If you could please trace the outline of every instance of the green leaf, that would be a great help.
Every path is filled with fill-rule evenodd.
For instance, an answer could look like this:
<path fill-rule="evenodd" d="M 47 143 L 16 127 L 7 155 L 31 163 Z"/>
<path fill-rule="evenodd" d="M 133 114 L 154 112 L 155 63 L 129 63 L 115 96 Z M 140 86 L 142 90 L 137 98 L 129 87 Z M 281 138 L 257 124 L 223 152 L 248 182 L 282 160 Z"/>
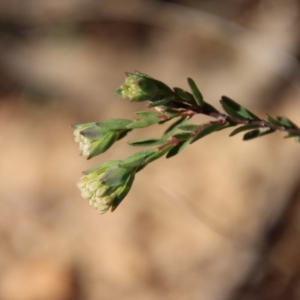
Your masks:
<path fill-rule="evenodd" d="M 194 79 L 188 78 L 188 83 L 191 89 L 194 96 L 195 100 L 198 105 L 199 106 L 203 106 L 204 102 L 203 97 L 197 86 L 193 80 Z"/>
<path fill-rule="evenodd" d="M 150 108 L 158 106 L 165 105 L 172 101 L 174 98 L 174 96 L 170 97 L 166 97 L 160 100 L 153 101 L 149 101 L 149 105 L 148 103 L 147 107 Z"/>
<path fill-rule="evenodd" d="M 166 158 L 169 158 L 174 156 L 181 152 L 189 143 L 189 140 L 185 140 L 187 141 L 183 141 L 179 143 L 175 146 L 167 153 Z"/>
<path fill-rule="evenodd" d="M 103 129 L 112 130 L 117 130 L 126 129 L 126 126 L 130 124 L 132 122 L 131 120 L 123 119 L 112 119 L 104 121 L 95 123 Z"/>
<path fill-rule="evenodd" d="M 220 100 L 220 103 L 224 111 L 230 116 L 237 119 L 242 120 L 247 120 L 247 118 L 242 116 L 233 109 L 225 102 L 222 100 L 224 99 Z"/>
<path fill-rule="evenodd" d="M 228 121 L 224 124 L 223 125 L 220 129 L 217 130 L 221 130 L 234 126 L 235 126 L 237 125 L 231 122 Z"/>
<path fill-rule="evenodd" d="M 181 125 L 177 128 L 184 131 L 193 131 L 199 128 L 200 126 L 201 125 L 189 124 L 184 124 L 186 125 Z"/>
<path fill-rule="evenodd" d="M 212 113 L 219 113 L 219 111 L 211 105 L 205 102 L 204 103 L 202 107 L 202 111 L 203 113 L 208 115 Z"/>
<path fill-rule="evenodd" d="M 111 207 L 111 212 L 113 212 L 118 206 L 126 196 L 130 190 L 134 181 L 135 175 L 136 174 L 131 174 L 128 178 L 126 182 L 124 183 L 124 187 L 118 193 L 115 197 Z"/>
<path fill-rule="evenodd" d="M 160 81 L 155 80 L 155 82 L 160 91 L 160 93 L 164 95 L 168 95 L 173 94 L 173 92 L 171 88 L 162 82 Z"/>
<path fill-rule="evenodd" d="M 82 172 L 85 175 L 87 175 L 92 173 L 96 171 L 100 171 L 106 169 L 117 166 L 123 161 L 120 160 L 110 160 L 112 161 L 107 161 L 103 163 L 88 169 Z"/>
<path fill-rule="evenodd" d="M 161 81 L 154 79 L 148 76 L 147 77 L 151 78 L 158 88 L 161 94 L 168 95 L 173 94 L 173 92 L 171 88 Z"/>
<path fill-rule="evenodd" d="M 278 116 L 278 120 L 280 123 L 282 125 L 289 128 L 299 129 L 297 125 L 287 118 L 283 116 L 279 117 Z"/>
<path fill-rule="evenodd" d="M 123 93 L 123 90 L 120 86 L 119 88 L 115 90 L 113 94 L 117 96 L 122 97 L 123 95 L 122 91 Z"/>
<path fill-rule="evenodd" d="M 163 110 L 163 114 L 170 117 L 174 117 L 179 116 L 180 112 L 177 112 L 179 111 L 174 109 L 168 108 L 164 108 Z"/>
<path fill-rule="evenodd" d="M 188 118 L 179 118 L 177 121 L 170 125 L 164 133 L 162 138 L 165 139 L 166 139 L 172 135 L 179 127 L 181 125 L 182 125 L 187 122 Z"/>
<path fill-rule="evenodd" d="M 288 134 L 283 138 L 290 138 L 294 137 L 296 142 L 300 142 L 298 141 L 300 137 L 300 133 L 292 132 L 288 132 Z"/>
<path fill-rule="evenodd" d="M 130 74 L 128 75 L 133 74 L 138 75 L 149 78 L 150 79 L 155 79 L 149 75 L 138 71 L 134 71 L 134 73 L 128 72 L 125 73 L 127 77 L 127 74 Z"/>
<path fill-rule="evenodd" d="M 70 127 L 74 130 L 80 127 L 81 127 L 83 131 L 85 127 L 86 128 L 91 127 L 96 125 L 96 122 L 88 122 L 90 123 L 78 124 L 72 124 Z"/>
<path fill-rule="evenodd" d="M 169 145 L 161 149 L 155 149 L 156 152 L 151 155 L 150 156 L 146 158 L 145 163 L 146 164 L 148 164 L 153 161 L 161 157 L 171 150 L 174 146 L 175 145 Z"/>
<path fill-rule="evenodd" d="M 89 127 L 81 131 L 80 132 L 80 133 L 82 136 L 91 140 L 96 140 L 101 138 L 107 134 L 108 132 L 108 130 L 104 128 L 102 128 L 96 125 Z"/>
<path fill-rule="evenodd" d="M 150 138 L 146 139 L 142 139 L 130 141 L 127 143 L 132 146 L 160 146 L 167 142 L 166 141 L 165 139 L 161 139 Z"/>
<path fill-rule="evenodd" d="M 96 145 L 92 150 L 87 158 L 88 159 L 90 159 L 104 152 L 110 148 L 117 140 L 119 136 L 118 133 L 111 131 L 110 131 L 106 133 L 104 137 L 102 137 L 98 142 L 97 140 L 93 142 L 93 145 Z"/>
<path fill-rule="evenodd" d="M 204 125 L 203 129 L 199 130 L 195 135 L 190 141 L 190 145 L 191 144 L 203 137 L 211 133 L 220 130 L 223 126 L 224 128 L 224 124 L 218 123 L 209 124 L 211 123 L 207 124 L 204 124 Z"/>
<path fill-rule="evenodd" d="M 267 118 L 269 123 L 276 126 L 282 126 L 282 124 L 280 123 L 281 122 L 271 116 L 267 114 Z"/>
<path fill-rule="evenodd" d="M 118 139 L 116 140 L 119 140 L 125 137 L 131 130 L 132 129 L 125 129 L 127 130 L 123 130 L 119 132 L 118 133 Z"/>
<path fill-rule="evenodd" d="M 103 175 L 100 180 L 100 182 L 108 186 L 113 187 L 121 185 L 125 183 L 132 172 L 130 170 L 123 168 L 118 167 L 114 167 L 109 169 L 103 174 Z"/>
<path fill-rule="evenodd" d="M 128 125 L 127 126 L 128 129 L 141 128 L 150 126 L 159 122 L 160 120 L 161 119 L 157 116 L 152 116 L 154 117 L 150 117 L 137 120 L 133 121 Z"/>
<path fill-rule="evenodd" d="M 188 102 L 193 101 L 194 98 L 193 98 L 192 94 L 187 92 L 180 88 L 173 88 L 173 89 L 179 97 L 183 100 Z"/>
<path fill-rule="evenodd" d="M 229 136 L 233 136 L 241 132 L 246 131 L 252 129 L 259 128 L 259 125 L 255 125 L 250 124 L 246 125 L 245 125 L 237 128 L 231 132 Z"/>
<path fill-rule="evenodd" d="M 248 140 L 263 136 L 270 133 L 274 132 L 275 130 L 268 128 L 262 128 L 260 129 L 256 129 L 248 132 L 244 135 L 243 140 Z"/>
<path fill-rule="evenodd" d="M 123 161 L 120 165 L 120 167 L 129 168 L 133 168 L 138 166 L 144 162 L 147 157 L 153 154 L 155 150 L 144 150 L 146 151 L 142 151 L 135 153 L 124 160 Z"/>
<path fill-rule="evenodd" d="M 184 141 L 191 138 L 194 135 L 190 132 L 181 132 L 183 133 L 178 133 L 172 136 L 174 138 L 178 140 L 182 140 Z"/>
<path fill-rule="evenodd" d="M 260 120 L 258 117 L 244 107 L 237 103 L 231 99 L 223 95 L 220 101 L 220 102 L 224 110 L 225 111 L 231 116 L 235 118 L 245 120 L 245 119 L 256 120 Z"/>
<path fill-rule="evenodd" d="M 144 111 L 137 111 L 139 112 L 134 112 L 135 115 L 142 118 L 154 117 L 160 115 L 156 112 Z"/>

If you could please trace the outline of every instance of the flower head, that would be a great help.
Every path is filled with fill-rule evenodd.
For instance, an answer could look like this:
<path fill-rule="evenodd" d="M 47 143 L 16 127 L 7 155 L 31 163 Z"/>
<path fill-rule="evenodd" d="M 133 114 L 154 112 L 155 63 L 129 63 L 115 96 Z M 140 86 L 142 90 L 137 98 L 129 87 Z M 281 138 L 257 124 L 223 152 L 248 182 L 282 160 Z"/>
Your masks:
<path fill-rule="evenodd" d="M 74 130 L 73 132 L 75 141 L 79 143 L 79 149 L 80 155 L 87 157 L 89 159 L 107 150 L 119 137 L 119 133 L 115 131 L 100 127 L 97 123 L 88 123 L 86 124 L 80 124 L 72 126 Z"/>
<path fill-rule="evenodd" d="M 125 119 L 112 119 L 104 121 L 88 123 L 84 124 L 77 124 L 72 126 L 75 141 L 79 143 L 80 155 L 85 156 L 89 159 L 99 154 L 104 152 L 110 148 L 113 144 L 113 143 L 122 138 L 131 130 L 126 127 L 133 121 Z"/>
<path fill-rule="evenodd" d="M 126 78 L 124 84 L 119 87 L 115 92 L 115 94 L 131 101 L 140 102 L 140 101 L 151 100 L 155 97 L 159 95 L 166 95 L 169 93 L 173 93 L 171 89 L 163 83 L 150 77 L 150 76 L 137 72 L 133 73 L 126 73 Z"/>
<path fill-rule="evenodd" d="M 85 175 L 78 181 L 77 185 L 81 192 L 82 197 L 89 200 L 89 204 L 94 206 L 99 214 L 103 214 L 111 208 L 112 211 L 116 209 L 116 208 L 128 193 L 134 180 L 135 172 L 130 169 L 127 169 L 119 167 L 120 161 L 109 161 L 103 164 L 102 164 L 95 168 L 85 171 Z"/>

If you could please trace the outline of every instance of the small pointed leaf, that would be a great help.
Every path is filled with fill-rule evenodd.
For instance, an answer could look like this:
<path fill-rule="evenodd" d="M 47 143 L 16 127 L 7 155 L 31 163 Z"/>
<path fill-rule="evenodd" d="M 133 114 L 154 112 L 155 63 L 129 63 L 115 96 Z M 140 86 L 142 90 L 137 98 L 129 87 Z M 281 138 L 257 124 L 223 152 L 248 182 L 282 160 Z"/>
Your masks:
<path fill-rule="evenodd" d="M 180 132 L 182 133 L 178 133 L 172 136 L 174 138 L 178 140 L 180 140 L 184 141 L 189 139 L 194 135 L 190 132 Z"/>
<path fill-rule="evenodd" d="M 279 117 L 278 118 L 278 122 L 279 120 L 280 124 L 289 128 L 299 129 L 297 125 L 287 118 L 283 116 Z"/>
<path fill-rule="evenodd" d="M 280 123 L 281 122 L 271 116 L 267 114 L 267 118 L 269 123 L 276 126 L 284 126 Z"/>
<path fill-rule="evenodd" d="M 164 108 L 163 110 L 163 114 L 170 117 L 174 117 L 179 116 L 180 112 L 179 114 L 178 110 L 173 109 L 169 108 Z"/>
<path fill-rule="evenodd" d="M 185 131 L 193 131 L 199 128 L 200 126 L 201 125 L 189 124 L 184 124 L 186 125 L 182 125 L 178 126 L 178 129 Z"/>
<path fill-rule="evenodd" d="M 252 129 L 260 128 L 259 127 L 259 125 L 257 125 L 247 124 L 249 125 L 245 125 L 237 128 L 231 132 L 229 136 L 233 136 L 241 132 L 246 131 Z"/>
<path fill-rule="evenodd" d="M 215 131 L 217 131 L 224 127 L 224 124 L 218 123 L 215 123 L 211 124 L 205 124 L 205 126 L 195 134 L 195 136 L 190 140 L 190 144 L 191 144 L 203 137 Z"/>
<path fill-rule="evenodd" d="M 119 160 L 110 160 L 112 161 L 107 161 L 103 163 L 88 169 L 82 172 L 85 175 L 87 175 L 96 171 L 100 171 L 105 169 L 117 166 L 123 161 Z"/>
<path fill-rule="evenodd" d="M 120 86 L 119 88 L 115 90 L 113 94 L 117 96 L 122 97 L 123 96 L 122 92 L 123 90 Z"/>
<path fill-rule="evenodd" d="M 104 128 L 102 128 L 98 126 L 91 126 L 93 127 L 89 127 L 81 131 L 80 132 L 80 133 L 82 136 L 91 140 L 96 140 L 101 138 L 106 134 L 108 133 L 108 130 Z"/>
<path fill-rule="evenodd" d="M 202 111 L 203 113 L 208 115 L 212 113 L 218 113 L 219 111 L 211 105 L 205 102 L 204 103 L 202 107 Z"/>
<path fill-rule="evenodd" d="M 150 108 L 154 107 L 168 104 L 168 103 L 173 100 L 168 98 L 163 98 L 163 99 L 155 101 L 149 101 L 149 105 L 148 103 L 147 107 Z"/>
<path fill-rule="evenodd" d="M 158 116 L 158 113 L 157 112 L 145 111 L 137 111 L 139 112 L 134 112 L 135 115 L 141 118 L 146 118 L 151 117 Z"/>
<path fill-rule="evenodd" d="M 173 88 L 176 93 L 182 100 L 190 102 L 191 101 L 193 101 L 193 97 L 192 94 L 189 93 L 180 88 Z"/>
<path fill-rule="evenodd" d="M 127 143 L 132 146 L 160 146 L 167 142 L 166 141 L 165 139 L 161 139 L 150 138 L 146 139 L 142 139 L 130 141 Z"/>
<path fill-rule="evenodd" d="M 112 119 L 108 120 L 95 123 L 100 127 L 104 129 L 111 130 L 118 130 L 125 129 L 127 125 L 128 125 L 132 122 L 131 120 L 123 119 Z"/>
<path fill-rule="evenodd" d="M 258 117 L 244 107 L 237 103 L 231 99 L 223 95 L 220 101 L 220 102 L 223 108 L 227 113 L 233 117 L 240 119 L 260 120 Z"/>
<path fill-rule="evenodd" d="M 288 132 L 288 134 L 283 138 L 287 138 L 298 137 L 299 135 L 299 134 L 292 132 Z"/>
<path fill-rule="evenodd" d="M 110 131 L 105 134 L 105 136 L 98 141 L 93 142 L 96 144 L 96 147 L 94 147 L 87 158 L 88 159 L 90 159 L 104 152 L 110 148 L 117 140 L 119 135 L 118 134 L 117 132 Z"/>
<path fill-rule="evenodd" d="M 131 130 L 132 129 L 128 129 L 124 130 L 120 131 L 122 132 L 118 132 L 118 139 L 116 140 L 119 140 L 125 137 Z"/>
<path fill-rule="evenodd" d="M 100 182 L 106 185 L 111 187 L 118 186 L 124 184 L 127 180 L 131 173 L 128 169 L 117 167 L 109 169 L 105 172 L 103 176 L 100 180 Z"/>
<path fill-rule="evenodd" d="M 196 102 L 200 107 L 203 106 L 204 102 L 203 97 L 196 84 L 193 79 L 189 78 L 188 79 L 188 83 L 191 89 L 194 96 Z"/>
<path fill-rule="evenodd" d="M 146 158 L 145 163 L 146 164 L 148 164 L 153 161 L 161 157 L 171 150 L 174 146 L 175 145 L 169 145 L 167 146 L 162 149 L 155 149 L 156 152 Z"/>
<path fill-rule="evenodd" d="M 242 116 L 239 114 L 227 104 L 227 103 L 222 100 L 220 100 L 220 103 L 224 111 L 230 116 L 239 120 L 247 120 L 247 118 Z"/>
<path fill-rule="evenodd" d="M 157 116 L 152 116 L 154 117 L 150 117 L 141 119 L 134 121 L 133 121 L 128 125 L 127 126 L 128 129 L 141 128 L 150 126 L 159 122 L 160 120 L 161 119 Z"/>
<path fill-rule="evenodd" d="M 136 167 L 144 162 L 147 157 L 153 154 L 155 150 L 144 150 L 146 151 L 142 151 L 135 153 L 124 160 L 123 161 L 120 165 L 120 167 L 127 168 L 132 168 Z"/>
<path fill-rule="evenodd" d="M 126 182 L 125 181 L 124 186 L 120 192 L 115 197 L 111 207 L 111 212 L 113 212 L 118 206 L 126 196 L 130 190 L 132 186 L 135 176 L 134 174 L 131 174 L 128 178 Z"/>
<path fill-rule="evenodd" d="M 189 143 L 189 140 L 185 140 L 187 141 L 183 141 L 179 143 L 175 146 L 167 153 L 166 158 L 169 158 L 174 156 L 181 152 Z"/>
<path fill-rule="evenodd" d="M 256 129 L 248 132 L 244 135 L 243 140 L 248 140 L 263 136 L 271 133 L 275 131 L 275 130 L 268 128 L 262 128 L 260 129 Z"/>
<path fill-rule="evenodd" d="M 155 79 L 147 75 L 144 75 L 144 76 L 152 79 L 152 80 L 156 85 L 160 92 L 161 93 L 163 93 L 165 95 L 169 95 L 173 94 L 173 92 L 171 88 L 161 81 Z"/>
<path fill-rule="evenodd" d="M 187 123 L 188 118 L 179 118 L 177 121 L 170 125 L 164 133 L 163 135 L 163 139 L 166 139 L 171 136 L 174 132 L 176 132 L 180 125 L 183 125 L 186 121 Z"/>
<path fill-rule="evenodd" d="M 283 138 L 290 138 L 294 137 L 296 142 L 300 142 L 300 133 L 294 132 L 290 132 Z"/>

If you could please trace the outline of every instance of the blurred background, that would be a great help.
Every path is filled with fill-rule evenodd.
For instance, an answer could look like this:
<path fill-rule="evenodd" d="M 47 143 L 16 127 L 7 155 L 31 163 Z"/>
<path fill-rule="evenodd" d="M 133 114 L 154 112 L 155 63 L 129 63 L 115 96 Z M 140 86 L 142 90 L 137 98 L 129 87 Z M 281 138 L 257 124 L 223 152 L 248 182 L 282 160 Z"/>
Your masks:
<path fill-rule="evenodd" d="M 239 135 L 228 139 L 229 130 L 216 133 L 192 145 L 175 158 L 154 163 L 138 174 L 132 190 L 115 212 L 99 216 L 80 195 L 76 183 L 85 169 L 109 159 L 123 159 L 136 150 L 122 141 L 101 156 L 88 161 L 78 155 L 78 145 L 74 142 L 70 124 L 114 118 L 133 118 L 133 112 L 145 108 L 144 104 L 130 103 L 111 94 L 124 81 L 124 72 L 137 70 L 150 75 L 172 86 L 187 88 L 186 78 L 191 77 L 196 81 L 206 100 L 217 107 L 221 95 L 227 95 L 259 115 L 284 115 L 300 125 L 300 85 L 299 74 L 300 40 L 299 30 L 300 0 L 180 0 L 176 1 L 142 0 L 56 0 L 48 1 L 26 0 L 0 0 L 0 7 L 0 250 L 0 300 L 106 300 L 203 299 L 212 300 L 235 299 L 300 299 L 300 147 L 292 140 L 283 140 L 283 135 L 278 133 L 245 143 Z M 132 133 L 131 138 L 156 137 L 161 131 L 155 127 Z"/>

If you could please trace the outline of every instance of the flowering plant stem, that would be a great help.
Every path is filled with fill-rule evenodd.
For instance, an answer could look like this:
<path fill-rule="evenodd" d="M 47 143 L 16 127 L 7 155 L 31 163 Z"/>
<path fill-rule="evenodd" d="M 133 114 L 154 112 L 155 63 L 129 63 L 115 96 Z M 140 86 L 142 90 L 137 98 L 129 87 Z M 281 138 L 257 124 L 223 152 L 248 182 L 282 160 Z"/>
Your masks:
<path fill-rule="evenodd" d="M 137 120 L 117 119 L 112 119 L 105 121 L 73 125 L 75 141 L 79 143 L 80 154 L 89 159 L 106 151 L 116 142 L 126 136 L 134 129 L 172 122 L 160 138 L 148 138 L 137 140 L 132 140 L 127 143 L 133 146 L 155 146 L 154 149 L 137 152 L 123 160 L 109 161 L 84 172 L 84 176 L 79 181 L 78 186 L 83 197 L 89 200 L 90 204 L 96 208 L 99 213 L 105 213 L 108 209 L 115 210 L 128 193 L 134 180 L 136 173 L 140 171 L 148 164 L 164 155 L 168 158 L 176 155 L 188 145 L 211 133 L 232 127 L 237 127 L 229 134 L 232 136 L 245 131 L 243 140 L 248 140 L 263 136 L 279 130 L 287 133 L 286 138 L 294 137 L 296 141 L 300 143 L 300 129 L 296 124 L 286 117 L 273 117 L 268 114 L 266 120 L 259 117 L 241 105 L 226 96 L 222 96 L 220 102 L 223 112 L 221 112 L 211 105 L 204 101 L 202 94 L 193 80 L 188 77 L 188 82 L 191 92 L 178 88 L 172 89 L 162 82 L 142 73 L 126 73 L 125 83 L 116 90 L 115 94 L 133 102 L 148 101 L 148 110 L 135 112 Z M 202 124 L 193 124 L 187 123 L 195 114 L 204 114 L 215 120 Z M 154 107 L 156 111 L 151 110 Z"/>

